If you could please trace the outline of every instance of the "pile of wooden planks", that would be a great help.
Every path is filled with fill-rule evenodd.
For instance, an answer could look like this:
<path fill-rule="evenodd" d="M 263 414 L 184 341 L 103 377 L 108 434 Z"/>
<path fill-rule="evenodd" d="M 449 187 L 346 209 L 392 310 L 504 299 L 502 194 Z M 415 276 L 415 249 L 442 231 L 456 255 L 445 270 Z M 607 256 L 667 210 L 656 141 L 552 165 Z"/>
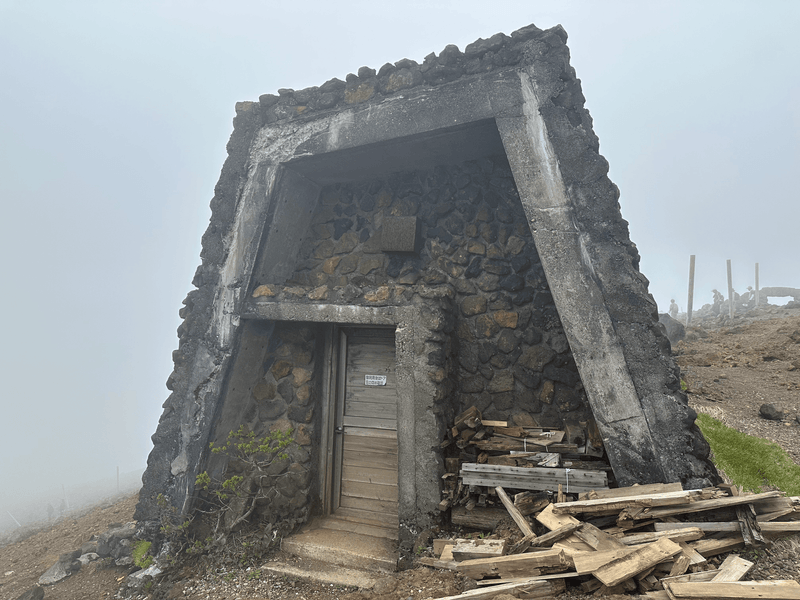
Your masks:
<path fill-rule="evenodd" d="M 437 558 L 419 558 L 420 564 L 456 570 L 478 581 L 478 588 L 450 599 L 487 599 L 504 593 L 520 598 L 537 598 L 557 595 L 571 581 L 586 593 L 602 595 L 637 592 L 655 600 L 732 599 L 778 598 L 800 600 L 800 585 L 795 581 L 741 581 L 753 564 L 732 553 L 715 569 L 708 561 L 711 557 L 745 548 L 765 545 L 774 537 L 800 532 L 800 497 L 787 497 L 781 492 L 746 494 L 732 485 L 697 490 L 683 490 L 680 484 L 653 484 L 614 489 L 600 489 L 580 494 L 576 501 L 547 503 L 535 515 L 534 523 L 519 511 L 501 486 L 494 492 L 524 537 L 513 545 L 497 539 L 436 540 L 433 547 Z"/>
<path fill-rule="evenodd" d="M 475 507 L 499 508 L 501 504 L 494 491 L 497 486 L 516 492 L 528 492 L 519 497 L 520 509 L 532 513 L 543 500 L 546 504 L 550 499 L 547 495 L 531 493 L 549 491 L 572 495 L 608 486 L 608 473 L 611 469 L 604 456 L 601 438 L 594 422 L 566 425 L 562 431 L 531 426 L 512 426 L 508 422 L 483 420 L 480 412 L 473 405 L 457 417 L 441 445 L 446 457 L 443 496 L 439 508 L 443 511 L 453 508 L 452 516 L 454 524 L 470 526 L 469 520 Z M 482 511 L 481 518 L 492 518 L 490 511 Z M 498 519 L 504 517 L 505 513 L 501 508 L 495 515 Z"/>

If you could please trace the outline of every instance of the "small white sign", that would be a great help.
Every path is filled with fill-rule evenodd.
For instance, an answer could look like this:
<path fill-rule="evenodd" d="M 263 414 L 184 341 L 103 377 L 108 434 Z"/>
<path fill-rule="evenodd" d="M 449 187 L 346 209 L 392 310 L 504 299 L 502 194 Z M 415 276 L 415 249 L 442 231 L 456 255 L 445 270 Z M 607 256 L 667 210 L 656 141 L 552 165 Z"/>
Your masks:
<path fill-rule="evenodd" d="M 381 375 L 365 375 L 365 386 L 385 386 L 387 382 L 387 376 Z"/>

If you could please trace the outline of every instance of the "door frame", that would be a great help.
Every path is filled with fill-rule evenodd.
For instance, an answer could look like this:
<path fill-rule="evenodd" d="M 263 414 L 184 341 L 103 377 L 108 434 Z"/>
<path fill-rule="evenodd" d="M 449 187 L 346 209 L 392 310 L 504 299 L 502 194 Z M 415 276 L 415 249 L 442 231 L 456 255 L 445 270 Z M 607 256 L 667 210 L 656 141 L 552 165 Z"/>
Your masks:
<path fill-rule="evenodd" d="M 334 430 L 330 404 L 326 401 L 335 382 L 331 367 L 339 350 L 333 343 L 335 329 L 349 326 L 395 327 L 396 374 L 398 383 L 398 509 L 400 521 L 400 537 L 413 539 L 414 532 L 404 527 L 404 523 L 412 523 L 419 527 L 431 527 L 440 499 L 439 477 L 444 471 L 441 455 L 435 451 L 441 441 L 444 430 L 432 409 L 441 396 L 442 390 L 432 375 L 425 356 L 428 339 L 434 329 L 427 326 L 432 314 L 443 321 L 446 310 L 436 306 L 414 303 L 403 306 L 367 306 L 273 302 L 252 303 L 252 309 L 244 318 L 280 321 L 295 321 L 325 325 L 323 339 L 324 345 L 320 392 L 315 402 L 319 410 L 319 448 L 312 450 L 317 458 L 317 471 L 313 503 L 325 514 L 330 514 L 330 485 L 332 475 L 327 467 L 332 459 Z M 423 318 L 423 309 L 428 318 Z"/>

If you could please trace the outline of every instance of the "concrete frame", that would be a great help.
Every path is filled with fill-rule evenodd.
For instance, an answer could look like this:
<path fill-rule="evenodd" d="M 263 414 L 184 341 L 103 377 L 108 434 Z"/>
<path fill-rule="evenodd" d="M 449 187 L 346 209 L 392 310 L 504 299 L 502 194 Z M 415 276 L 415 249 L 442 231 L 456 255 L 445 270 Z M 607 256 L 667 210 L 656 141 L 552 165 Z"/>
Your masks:
<path fill-rule="evenodd" d="M 602 294 L 587 247 L 587 240 L 572 217 L 574 208 L 561 177 L 558 160 L 541 115 L 534 80 L 528 68 L 500 70 L 491 75 L 441 86 L 433 94 L 426 90 L 408 94 L 402 101 L 359 107 L 298 123 L 267 125 L 260 130 L 252 146 L 251 161 L 263 175 L 264 184 L 253 184 L 261 176 L 250 177 L 237 217 L 236 237 L 223 272 L 231 274 L 231 282 L 219 287 L 218 307 L 228 305 L 235 289 L 249 289 L 249 285 L 231 286 L 234 273 L 244 274 L 242 265 L 255 264 L 260 235 L 256 224 L 269 222 L 262 257 L 290 256 L 305 237 L 307 222 L 297 216 L 310 213 L 322 185 L 331 181 L 355 179 L 407 168 L 406 164 L 375 160 L 376 152 L 397 143 L 424 143 L 425 137 L 455 128 L 484 127 L 487 120 L 495 123 L 513 173 L 545 273 L 603 439 L 621 441 L 606 446 L 610 461 L 621 484 L 666 480 L 658 452 Z M 290 275 L 290 268 L 279 260 L 260 269 L 263 281 L 277 281 Z M 219 312 L 217 323 L 220 339 L 231 339 L 233 332 L 225 317 L 237 310 Z M 630 474 L 631 456 L 647 457 L 648 468 Z M 368 145 L 372 163 L 363 168 L 351 153 L 362 151 Z M 335 171 L 326 161 L 349 166 L 350 172 Z M 412 154 L 415 162 L 427 160 L 424 149 Z M 317 173 L 315 163 L 318 159 L 321 165 Z"/>
<path fill-rule="evenodd" d="M 398 389 L 398 510 L 400 523 L 413 523 L 419 520 L 416 514 L 418 506 L 438 502 L 439 490 L 438 481 L 429 475 L 440 470 L 430 452 L 425 452 L 425 444 L 415 444 L 414 440 L 428 440 L 436 443 L 439 434 L 433 414 L 429 409 L 434 400 L 427 374 L 414 368 L 415 348 L 424 343 L 425 328 L 420 325 L 420 309 L 413 305 L 398 307 L 370 307 L 326 304 L 299 305 L 261 301 L 249 304 L 243 319 L 324 323 L 341 326 L 395 326 L 396 370 Z M 330 490 L 330 467 L 333 438 L 331 371 L 336 369 L 330 351 L 337 341 L 326 334 L 322 389 L 322 405 L 318 484 L 320 505 L 327 511 L 328 502 L 325 496 Z"/>

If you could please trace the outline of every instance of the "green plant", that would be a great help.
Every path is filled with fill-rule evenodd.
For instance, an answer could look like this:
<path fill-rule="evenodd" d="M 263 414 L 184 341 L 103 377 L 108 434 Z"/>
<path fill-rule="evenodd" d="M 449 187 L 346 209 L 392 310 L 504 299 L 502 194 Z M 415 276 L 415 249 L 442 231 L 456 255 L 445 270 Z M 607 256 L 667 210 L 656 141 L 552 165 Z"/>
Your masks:
<path fill-rule="evenodd" d="M 688 385 L 684 379 L 681 379 L 680 382 L 681 391 L 686 392 L 688 388 Z"/>
<path fill-rule="evenodd" d="M 748 435 L 726 426 L 721 422 L 706 414 L 698 414 L 697 423 L 711 448 L 716 466 L 723 471 L 734 484 L 742 486 L 746 490 L 756 492 L 761 491 L 764 486 L 780 489 L 791 496 L 800 495 L 800 466 L 793 462 L 786 452 L 775 444 L 766 440 Z"/>
<path fill-rule="evenodd" d="M 195 483 L 196 489 L 205 492 L 213 507 L 209 512 L 217 513 L 217 522 L 214 530 L 216 535 L 222 527 L 229 532 L 251 516 L 259 500 L 268 499 L 268 493 L 275 485 L 276 475 L 272 474 L 270 467 L 277 461 L 288 460 L 287 448 L 294 443 L 293 430 L 275 430 L 262 437 L 256 437 L 255 433 L 242 426 L 228 434 L 226 442 L 222 445 L 210 444 L 211 452 L 226 454 L 233 461 L 242 466 L 240 474 L 230 475 L 217 482 L 205 471 L 197 475 Z"/>
<path fill-rule="evenodd" d="M 261 571 L 257 569 L 252 569 L 248 574 L 248 579 L 252 581 L 253 580 L 259 580 L 261 576 Z"/>
<path fill-rule="evenodd" d="M 132 552 L 132 556 L 135 565 L 141 569 L 146 569 L 152 564 L 153 558 L 149 553 L 151 546 L 151 541 L 141 540 L 136 543 Z"/>

